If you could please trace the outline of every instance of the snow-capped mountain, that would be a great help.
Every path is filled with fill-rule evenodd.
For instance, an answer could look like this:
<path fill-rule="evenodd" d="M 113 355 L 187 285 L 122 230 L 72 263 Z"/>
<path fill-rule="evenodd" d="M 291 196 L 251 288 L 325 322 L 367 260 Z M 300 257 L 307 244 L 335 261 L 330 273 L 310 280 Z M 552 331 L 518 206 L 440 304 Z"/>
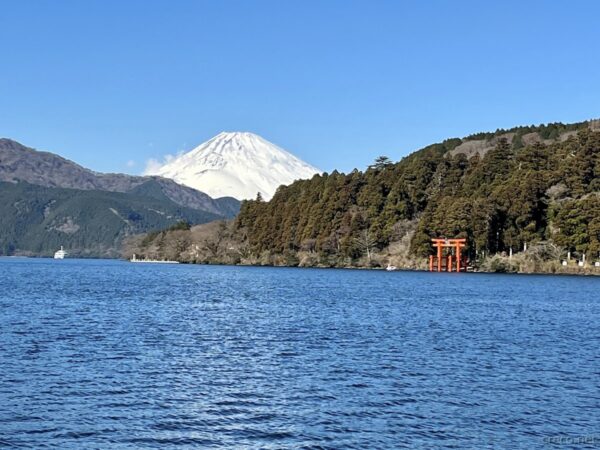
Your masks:
<path fill-rule="evenodd" d="M 265 200 L 269 200 L 280 185 L 287 185 L 298 179 L 309 179 L 320 170 L 304 162 L 285 150 L 255 134 L 247 132 L 223 132 L 185 154 L 167 159 L 164 164 L 148 164 L 145 175 L 159 175 L 204 192 L 214 198 L 229 196 L 239 199 L 254 199 L 259 191 Z"/>

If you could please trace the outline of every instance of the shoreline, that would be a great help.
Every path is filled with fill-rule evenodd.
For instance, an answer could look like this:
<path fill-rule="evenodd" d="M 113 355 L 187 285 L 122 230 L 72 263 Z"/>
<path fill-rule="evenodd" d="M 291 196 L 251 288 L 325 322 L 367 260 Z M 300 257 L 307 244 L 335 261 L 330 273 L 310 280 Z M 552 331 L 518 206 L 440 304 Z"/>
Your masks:
<path fill-rule="evenodd" d="M 326 266 L 322 265 L 310 266 L 288 265 L 258 264 L 206 262 L 199 262 L 183 261 L 179 260 L 180 265 L 217 266 L 244 267 L 261 267 L 291 269 L 314 269 L 325 270 L 329 269 L 338 270 L 368 271 L 389 272 L 421 272 L 425 273 L 454 275 L 461 274 L 487 274 L 510 275 L 546 275 L 550 276 L 554 275 L 565 276 L 600 276 L 600 268 L 593 267 L 576 271 L 514 271 L 510 272 L 500 271 L 479 270 L 459 272 L 431 272 L 426 269 L 405 267 L 391 271 L 387 271 L 385 267 L 370 267 L 348 266 Z M 129 262 L 126 258 L 119 258 L 120 261 Z M 111 258 L 102 258 L 106 260 Z"/>
<path fill-rule="evenodd" d="M 420 272 L 436 274 L 493 274 L 516 275 L 548 275 L 571 276 L 600 276 L 600 267 L 590 266 L 581 268 L 571 266 L 570 270 L 564 270 L 561 265 L 559 270 L 553 271 L 504 271 L 482 270 L 480 269 L 467 272 L 431 272 L 424 268 L 401 267 L 392 271 L 387 271 L 385 267 L 336 266 L 317 265 L 313 266 L 287 265 L 263 264 L 233 263 L 207 262 L 200 262 L 177 260 L 171 261 L 156 261 L 156 263 L 166 263 L 170 265 L 226 266 L 237 267 L 259 267 L 282 268 L 309 269 L 325 269 L 348 270 L 374 271 L 389 272 Z M 53 256 L 39 255 L 0 255 L 0 259 L 5 260 L 23 260 L 27 259 L 38 260 L 54 260 Z M 120 261 L 134 264 L 129 258 L 123 257 L 79 256 L 66 258 L 64 260 L 103 260 Z M 141 260 L 134 263 L 147 263 Z"/>

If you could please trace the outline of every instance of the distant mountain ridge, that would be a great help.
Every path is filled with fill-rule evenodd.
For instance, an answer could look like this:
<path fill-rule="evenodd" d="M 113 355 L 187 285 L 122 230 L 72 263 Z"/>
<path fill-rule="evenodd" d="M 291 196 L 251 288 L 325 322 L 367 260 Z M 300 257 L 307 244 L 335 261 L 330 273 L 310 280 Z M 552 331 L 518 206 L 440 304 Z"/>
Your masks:
<path fill-rule="evenodd" d="M 196 224 L 234 217 L 239 210 L 240 202 L 232 197 L 213 199 L 204 193 L 162 177 L 144 177 L 121 174 L 104 174 L 94 172 L 52 153 L 36 151 L 9 139 L 0 139 L 0 255 L 19 254 L 23 255 L 50 256 L 61 244 L 73 256 L 92 256 L 119 257 L 122 240 L 131 235 L 170 227 L 180 222 Z"/>
<path fill-rule="evenodd" d="M 151 181 L 171 200 L 182 206 L 205 211 L 226 217 L 233 217 L 239 209 L 239 202 L 232 198 L 224 198 L 214 199 L 199 190 L 180 185 L 172 180 L 160 177 L 138 176 L 110 173 L 109 174 L 94 172 L 56 154 L 34 150 L 10 139 L 0 138 L 0 181 L 12 182 L 17 181 L 24 181 L 28 183 L 46 187 L 56 187 L 86 190 L 100 190 L 125 193 Z"/>
<path fill-rule="evenodd" d="M 255 134 L 247 132 L 223 132 L 186 153 L 178 156 L 157 167 L 149 167 L 146 172 L 149 175 L 157 175 L 172 179 L 180 183 L 203 191 L 214 197 L 229 196 L 242 200 L 256 198 L 258 191 L 264 199 L 270 199 L 280 185 L 288 185 L 299 179 L 308 179 L 321 171 L 274 144 Z"/>

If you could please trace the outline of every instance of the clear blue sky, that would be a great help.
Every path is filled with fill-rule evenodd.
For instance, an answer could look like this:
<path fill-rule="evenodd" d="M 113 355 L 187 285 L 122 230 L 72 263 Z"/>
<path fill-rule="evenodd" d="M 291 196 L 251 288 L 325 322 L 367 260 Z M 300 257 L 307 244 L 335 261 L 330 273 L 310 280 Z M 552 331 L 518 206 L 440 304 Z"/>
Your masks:
<path fill-rule="evenodd" d="M 508 1 L 494 2 L 472 1 L 215 1 L 0 0 L 0 134 L 36 148 L 55 152 L 95 170 L 140 173 L 148 159 L 191 148 L 221 131 L 254 131 L 324 170 L 362 168 L 383 153 L 395 160 L 420 147 L 450 137 L 520 125 L 555 121 L 572 122 L 600 116 L 600 1 Z"/>

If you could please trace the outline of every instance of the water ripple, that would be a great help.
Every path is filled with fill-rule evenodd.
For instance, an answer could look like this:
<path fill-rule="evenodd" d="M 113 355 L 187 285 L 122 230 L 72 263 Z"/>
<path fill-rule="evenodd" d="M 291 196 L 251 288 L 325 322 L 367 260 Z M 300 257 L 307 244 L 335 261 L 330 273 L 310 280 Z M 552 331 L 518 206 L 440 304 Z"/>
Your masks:
<path fill-rule="evenodd" d="M 598 427 L 600 420 L 600 318 L 599 279 L 595 278 L 437 274 L 229 267 L 136 265 L 112 261 L 0 260 L 0 294 L 0 448 L 259 448 L 263 449 L 468 448 L 552 448 L 551 438 L 583 439 L 578 448 L 592 448 L 600 442 Z"/>

